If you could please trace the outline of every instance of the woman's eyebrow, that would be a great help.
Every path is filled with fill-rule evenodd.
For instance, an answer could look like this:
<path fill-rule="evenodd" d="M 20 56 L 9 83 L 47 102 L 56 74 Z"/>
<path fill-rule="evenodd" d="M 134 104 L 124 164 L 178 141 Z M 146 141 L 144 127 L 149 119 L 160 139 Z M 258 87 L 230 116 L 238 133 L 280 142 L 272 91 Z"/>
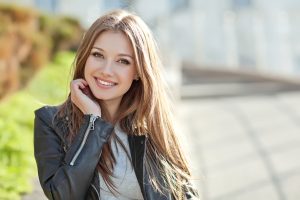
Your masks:
<path fill-rule="evenodd" d="M 120 56 L 125 56 L 130 58 L 133 59 L 133 56 L 130 55 L 125 53 L 121 53 L 117 55 Z M 101 48 L 96 46 L 92 47 L 101 51 L 106 52 Z"/>
<path fill-rule="evenodd" d="M 95 46 L 92 47 L 101 51 L 104 51 L 102 48 Z"/>
<path fill-rule="evenodd" d="M 123 53 L 117 55 L 122 56 L 130 57 L 132 59 L 134 58 L 132 56 L 127 54 L 121 54 Z"/>

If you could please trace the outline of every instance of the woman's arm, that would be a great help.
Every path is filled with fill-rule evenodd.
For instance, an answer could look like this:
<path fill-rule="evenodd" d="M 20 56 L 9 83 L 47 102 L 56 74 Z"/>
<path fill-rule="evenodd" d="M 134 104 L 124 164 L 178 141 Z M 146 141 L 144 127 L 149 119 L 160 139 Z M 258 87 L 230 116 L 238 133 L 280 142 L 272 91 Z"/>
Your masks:
<path fill-rule="evenodd" d="M 51 126 L 52 121 L 52 117 L 48 110 L 45 107 L 35 112 L 34 135 L 34 145 L 35 157 L 37 164 L 39 179 L 45 194 L 48 198 L 57 200 L 61 199 L 65 200 L 72 199 L 84 199 L 85 195 L 93 176 L 96 167 L 100 157 L 102 148 L 113 129 L 112 125 L 93 115 L 84 115 L 84 121 L 69 150 L 65 153 L 62 147 L 62 142 L 57 134 Z"/>

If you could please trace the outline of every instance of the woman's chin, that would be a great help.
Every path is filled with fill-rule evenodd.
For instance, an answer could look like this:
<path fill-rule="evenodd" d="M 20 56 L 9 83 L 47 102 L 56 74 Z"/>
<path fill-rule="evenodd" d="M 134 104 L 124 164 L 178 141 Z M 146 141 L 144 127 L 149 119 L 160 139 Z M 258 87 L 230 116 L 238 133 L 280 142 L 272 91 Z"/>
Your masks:
<path fill-rule="evenodd" d="M 103 101 L 111 101 L 115 99 L 116 99 L 116 97 L 112 97 L 100 95 L 95 96 L 97 95 L 94 96 L 98 99 L 96 100 Z"/>

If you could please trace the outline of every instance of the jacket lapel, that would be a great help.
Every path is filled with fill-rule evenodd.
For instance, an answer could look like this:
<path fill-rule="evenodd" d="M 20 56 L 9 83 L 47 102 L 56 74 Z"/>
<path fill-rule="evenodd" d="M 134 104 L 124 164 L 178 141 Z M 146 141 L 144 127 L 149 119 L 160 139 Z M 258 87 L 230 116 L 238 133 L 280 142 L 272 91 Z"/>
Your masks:
<path fill-rule="evenodd" d="M 129 145 L 130 149 L 131 157 L 134 170 L 139 184 L 143 195 L 145 198 L 144 181 L 144 161 L 146 150 L 146 145 L 147 139 L 145 135 L 139 136 L 129 135 L 128 138 Z"/>

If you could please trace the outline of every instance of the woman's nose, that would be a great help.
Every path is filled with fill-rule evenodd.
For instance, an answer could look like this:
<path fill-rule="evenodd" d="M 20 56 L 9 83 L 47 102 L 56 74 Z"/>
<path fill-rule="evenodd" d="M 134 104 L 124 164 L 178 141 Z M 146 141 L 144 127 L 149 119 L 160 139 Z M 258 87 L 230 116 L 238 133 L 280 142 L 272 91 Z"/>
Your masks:
<path fill-rule="evenodd" d="M 106 74 L 110 74 L 110 76 L 113 72 L 113 61 L 109 60 L 106 60 L 106 61 L 102 67 L 101 68 L 101 72 Z"/>

